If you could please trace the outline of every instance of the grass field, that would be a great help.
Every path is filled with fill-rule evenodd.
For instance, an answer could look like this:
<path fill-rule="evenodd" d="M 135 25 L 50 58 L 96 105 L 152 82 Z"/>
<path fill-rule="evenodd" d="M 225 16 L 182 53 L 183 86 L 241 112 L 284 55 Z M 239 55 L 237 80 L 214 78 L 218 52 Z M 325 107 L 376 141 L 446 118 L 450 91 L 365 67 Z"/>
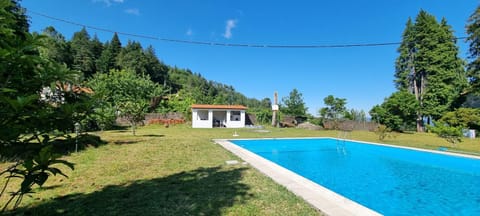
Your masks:
<path fill-rule="evenodd" d="M 268 132 L 259 132 L 253 129 L 193 129 L 186 126 L 176 126 L 168 128 L 160 126 L 149 126 L 138 129 L 137 136 L 132 136 L 130 131 L 121 130 L 96 133 L 109 143 L 96 148 L 88 148 L 64 158 L 76 164 L 74 172 L 65 169 L 70 178 L 54 177 L 48 180 L 44 188 L 37 188 L 35 194 L 25 198 L 19 210 L 13 214 L 36 215 L 220 215 L 317 215 L 322 214 L 311 207 L 302 200 L 248 165 L 225 165 L 226 160 L 239 159 L 210 140 L 216 138 L 233 138 L 232 133 L 237 132 L 241 138 L 284 137 L 318 137 L 322 136 L 337 137 L 338 131 L 312 131 L 301 129 L 267 128 Z M 480 140 L 467 140 L 453 147 L 444 140 L 432 134 L 399 134 L 394 138 L 387 138 L 383 143 L 433 149 L 443 146 L 459 151 L 480 153 Z M 354 131 L 346 138 L 358 140 L 378 142 L 378 136 L 371 132 L 361 131 Z M 0 164 L 2 170 L 9 164 Z M 5 204 L 5 196 L 0 201 Z"/>

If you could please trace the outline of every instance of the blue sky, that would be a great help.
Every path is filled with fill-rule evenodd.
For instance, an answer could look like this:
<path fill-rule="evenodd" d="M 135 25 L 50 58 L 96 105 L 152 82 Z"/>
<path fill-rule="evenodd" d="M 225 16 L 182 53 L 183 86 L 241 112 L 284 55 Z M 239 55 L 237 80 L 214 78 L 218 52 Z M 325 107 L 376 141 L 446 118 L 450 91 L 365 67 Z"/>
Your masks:
<path fill-rule="evenodd" d="M 245 0 L 239 1 L 217 0 L 177 0 L 173 1 L 157 0 L 22 0 L 21 5 L 29 10 L 87 25 L 110 29 L 116 31 L 164 38 L 225 43 L 239 43 L 269 45 L 320 45 L 399 42 L 408 17 L 414 18 L 421 8 L 439 18 L 445 17 L 458 37 L 465 36 L 465 22 L 480 2 L 471 0 L 394 0 L 284 1 L 261 1 Z M 274 91 L 278 91 L 280 99 L 285 96 L 296 87 L 302 94 L 310 113 L 317 114 L 319 109 L 324 106 L 322 99 L 331 94 L 336 97 L 347 98 L 347 108 L 363 109 L 367 112 L 375 105 L 380 103 L 394 91 L 393 77 L 397 46 L 314 49 L 278 49 L 212 46 L 172 43 L 156 40 L 120 35 L 123 45 L 129 40 L 140 41 L 144 47 L 151 45 L 155 48 L 157 56 L 166 64 L 183 68 L 188 68 L 201 74 L 206 78 L 234 86 L 236 90 L 250 97 L 261 99 L 267 97 L 272 98 Z M 79 31 L 81 27 L 53 20 L 27 12 L 31 19 L 31 31 L 40 31 L 51 24 L 69 40 L 75 31 Z M 111 40 L 112 34 L 91 29 L 87 29 L 91 35 L 97 34 L 101 41 Z M 466 57 L 468 45 L 462 40 L 458 42 L 461 57 Z"/>

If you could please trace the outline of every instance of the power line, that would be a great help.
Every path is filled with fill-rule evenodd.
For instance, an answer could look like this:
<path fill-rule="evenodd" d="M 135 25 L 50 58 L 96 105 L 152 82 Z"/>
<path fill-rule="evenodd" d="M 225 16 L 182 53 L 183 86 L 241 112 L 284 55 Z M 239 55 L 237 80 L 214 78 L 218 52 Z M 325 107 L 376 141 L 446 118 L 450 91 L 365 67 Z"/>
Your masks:
<path fill-rule="evenodd" d="M 116 31 L 109 29 L 83 24 L 60 18 L 51 16 L 43 13 L 37 12 L 31 10 L 27 10 L 27 12 L 33 14 L 46 18 L 62 22 L 69 24 L 83 27 L 100 31 L 112 33 L 116 33 L 122 35 L 139 38 L 175 43 L 202 45 L 214 46 L 235 47 L 262 48 L 291 48 L 295 49 L 308 48 L 312 49 L 315 48 L 340 48 L 363 47 L 374 47 L 385 46 L 398 45 L 402 43 L 400 42 L 373 43 L 343 44 L 319 45 L 271 45 L 265 44 L 231 43 L 226 43 L 214 42 L 202 41 L 186 40 L 170 38 L 164 38 L 146 35 L 123 32 Z M 468 37 L 456 37 L 455 40 L 465 39 Z"/>

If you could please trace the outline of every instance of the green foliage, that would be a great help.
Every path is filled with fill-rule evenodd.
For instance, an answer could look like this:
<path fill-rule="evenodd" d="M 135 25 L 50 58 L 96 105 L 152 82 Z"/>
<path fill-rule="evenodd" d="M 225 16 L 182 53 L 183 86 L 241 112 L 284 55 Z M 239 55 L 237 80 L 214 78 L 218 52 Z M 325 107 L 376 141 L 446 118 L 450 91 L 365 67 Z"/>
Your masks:
<path fill-rule="evenodd" d="M 345 114 L 344 118 L 347 119 L 354 121 L 361 122 L 366 122 L 366 114 L 364 110 L 360 110 L 352 109 L 350 111 L 346 111 Z"/>
<path fill-rule="evenodd" d="M 418 110 L 418 104 L 416 100 L 415 101 L 415 96 L 405 91 L 400 91 L 393 93 L 390 97 L 386 98 L 382 104 L 374 106 L 369 113 L 373 121 L 383 124 L 395 131 L 401 131 L 411 129 L 415 127 L 416 113 L 417 108 Z"/>
<path fill-rule="evenodd" d="M 183 116 L 187 119 L 191 118 L 191 105 L 196 103 L 191 93 L 184 90 L 180 90 L 177 94 L 173 94 L 168 97 L 168 101 L 167 99 L 157 111 L 161 112 L 159 113 L 164 113 L 175 112 L 183 114 Z"/>
<path fill-rule="evenodd" d="M 264 107 L 271 102 L 268 98 L 261 101 L 252 98 L 248 98 L 236 91 L 233 87 L 216 82 L 207 80 L 197 73 L 193 73 L 187 69 L 180 69 L 176 67 L 170 67 L 168 71 L 166 86 L 168 87 L 171 94 L 177 93 L 181 90 L 189 93 L 191 97 L 196 103 L 203 104 L 235 104 L 244 105 L 250 108 Z M 270 105 L 266 108 L 270 109 Z"/>
<path fill-rule="evenodd" d="M 88 82 L 88 86 L 91 87 L 94 92 L 95 108 L 95 114 L 93 117 L 99 127 L 106 130 L 116 119 L 115 113 L 123 108 L 128 111 L 128 115 L 132 115 L 131 118 L 132 127 L 138 123 L 137 116 L 143 111 L 144 105 L 149 103 L 152 98 L 163 95 L 163 89 L 158 83 L 154 83 L 149 77 L 148 75 L 137 75 L 134 71 L 120 70 L 122 71 L 112 70 L 108 73 L 96 73 Z"/>
<path fill-rule="evenodd" d="M 98 72 L 107 73 L 111 70 L 114 69 L 118 69 L 120 68 L 116 66 L 116 59 L 122 48 L 121 43 L 116 32 L 114 35 L 111 41 L 105 43 L 104 48 L 99 57 L 96 61 L 96 67 L 98 71 Z"/>
<path fill-rule="evenodd" d="M 439 122 L 434 124 L 436 125 L 434 126 L 428 126 L 429 131 L 430 131 L 445 139 L 445 140 L 453 145 L 457 143 L 462 141 L 461 138 L 463 136 L 461 127 L 456 127 L 450 126 L 444 123 Z"/>
<path fill-rule="evenodd" d="M 374 132 L 378 135 L 378 139 L 382 141 L 386 138 L 389 137 L 393 137 L 392 133 L 392 129 L 388 127 L 385 125 L 380 124 L 375 130 Z"/>
<path fill-rule="evenodd" d="M 59 168 L 54 167 L 54 165 L 64 165 L 73 170 L 74 168 L 74 164 L 64 160 L 59 160 L 60 155 L 53 153 L 52 145 L 48 145 L 48 137 L 47 135 L 43 141 L 46 146 L 42 148 L 36 156 L 32 158 L 29 158 L 10 167 L 0 174 L 6 174 L 7 181 L 0 195 L 0 198 L 5 191 L 5 189 L 11 179 L 16 178 L 22 179 L 19 190 L 11 194 L 11 197 L 3 207 L 2 212 L 5 211 L 11 202 L 16 199 L 14 203 L 13 209 L 17 208 L 21 202 L 24 195 L 32 193 L 32 187 L 36 185 L 41 187 L 48 180 L 49 176 L 58 174 L 68 178 Z"/>
<path fill-rule="evenodd" d="M 458 101 L 461 94 L 467 86 L 467 78 L 464 68 L 464 61 L 458 56 L 459 52 L 459 48 L 455 43 L 455 38 L 452 30 L 445 19 L 438 23 L 435 17 L 422 10 L 417 16 L 414 23 L 409 19 L 403 34 L 403 39 L 398 51 L 400 54 L 396 61 L 395 82 L 396 86 L 399 91 L 407 91 L 414 95 L 419 105 L 416 111 L 418 120 L 426 117 L 436 119 L 440 118 L 442 114 L 454 108 L 460 104 Z M 423 121 L 417 121 L 419 125 Z M 417 126 L 420 129 L 422 125 Z"/>
<path fill-rule="evenodd" d="M 267 125 L 271 124 L 273 114 L 271 109 L 260 108 L 256 108 L 256 109 L 249 110 L 250 113 L 254 114 L 258 123 L 263 125 Z"/>
<path fill-rule="evenodd" d="M 74 122 L 80 121 L 88 115 L 90 106 L 88 102 L 88 96 L 72 90 L 72 86 L 77 86 L 78 74 L 70 70 L 63 64 L 52 62 L 50 57 L 38 55 L 46 45 L 46 36 L 33 35 L 28 32 L 25 16 L 21 14 L 23 10 L 15 1 L 1 0 L 0 5 L 0 44 L 0 93 L 0 155 L 3 160 L 16 161 L 16 165 L 1 173 L 9 173 L 8 179 L 5 188 L 11 178 L 21 178 L 23 182 L 20 189 L 13 194 L 5 206 L 6 207 L 17 197 L 14 208 L 20 203 L 24 194 L 30 193 L 34 185 L 42 185 L 48 178 L 50 174 L 64 174 L 57 168 L 51 166 L 60 163 L 72 167 L 70 163 L 58 160 L 56 155 L 51 151 L 51 145 L 59 140 L 68 140 L 72 138 L 67 134 L 72 131 Z"/>
<path fill-rule="evenodd" d="M 470 92 L 480 93 L 480 6 L 478 6 L 469 18 L 466 28 L 467 34 L 468 34 L 467 41 L 470 42 L 469 47 L 469 57 L 471 60 L 467 66 L 467 70 L 469 79 L 471 86 Z"/>
<path fill-rule="evenodd" d="M 95 63 L 95 57 L 93 49 L 93 45 L 90 40 L 90 36 L 84 27 L 82 30 L 74 33 L 72 40 L 70 41 L 73 58 L 73 62 L 72 69 L 79 71 L 86 77 L 90 77 L 96 72 Z"/>
<path fill-rule="evenodd" d="M 295 88 L 290 92 L 288 97 L 283 97 L 282 100 L 281 112 L 286 115 L 290 115 L 296 117 L 304 117 L 306 116 L 306 112 L 308 108 L 305 105 L 305 101 L 304 103 L 303 98 L 302 93 L 301 93 Z"/>
<path fill-rule="evenodd" d="M 120 115 L 121 117 L 125 117 L 129 122 L 131 126 L 133 135 L 135 136 L 136 134 L 136 126 L 145 119 L 145 115 L 148 109 L 148 103 L 144 100 L 126 100 L 123 102 L 119 103 L 119 109 Z"/>
<path fill-rule="evenodd" d="M 460 108 L 456 110 L 445 114 L 444 114 L 440 120 L 439 121 L 447 124 L 454 127 L 459 127 L 480 130 L 480 109 L 476 108 Z"/>
<path fill-rule="evenodd" d="M 72 61 L 73 61 L 69 43 L 67 43 L 63 35 L 57 31 L 54 27 L 50 26 L 43 30 L 42 35 L 45 35 L 44 42 L 45 46 L 39 48 L 40 54 L 41 57 L 59 63 L 64 64 L 68 66 L 72 65 Z"/>
<path fill-rule="evenodd" d="M 336 98 L 332 95 L 328 96 L 324 98 L 324 104 L 328 107 L 321 108 L 319 111 L 320 116 L 325 119 L 335 120 L 335 121 L 340 119 L 344 117 L 346 110 L 346 106 L 345 108 L 346 103 L 346 99 L 344 98 Z"/>

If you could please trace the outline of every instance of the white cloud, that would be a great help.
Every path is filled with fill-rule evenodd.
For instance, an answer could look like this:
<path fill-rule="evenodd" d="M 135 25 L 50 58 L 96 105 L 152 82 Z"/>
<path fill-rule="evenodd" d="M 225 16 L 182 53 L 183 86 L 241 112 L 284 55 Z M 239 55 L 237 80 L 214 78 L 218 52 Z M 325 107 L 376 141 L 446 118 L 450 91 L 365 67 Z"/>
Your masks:
<path fill-rule="evenodd" d="M 226 21 L 226 25 L 224 34 L 223 35 L 226 39 L 230 39 L 232 36 L 232 29 L 235 28 L 238 21 L 233 19 L 230 19 Z"/>
<path fill-rule="evenodd" d="M 187 37 L 188 36 L 192 36 L 193 35 L 193 31 L 190 27 L 186 32 Z"/>
<path fill-rule="evenodd" d="M 112 1 L 114 3 L 124 3 L 124 0 L 91 0 L 95 3 L 100 2 L 106 4 L 107 7 L 110 7 L 112 5 Z"/>
<path fill-rule="evenodd" d="M 124 12 L 128 14 L 139 16 L 140 14 L 140 12 L 138 8 L 129 8 L 131 9 L 126 9 Z"/>

